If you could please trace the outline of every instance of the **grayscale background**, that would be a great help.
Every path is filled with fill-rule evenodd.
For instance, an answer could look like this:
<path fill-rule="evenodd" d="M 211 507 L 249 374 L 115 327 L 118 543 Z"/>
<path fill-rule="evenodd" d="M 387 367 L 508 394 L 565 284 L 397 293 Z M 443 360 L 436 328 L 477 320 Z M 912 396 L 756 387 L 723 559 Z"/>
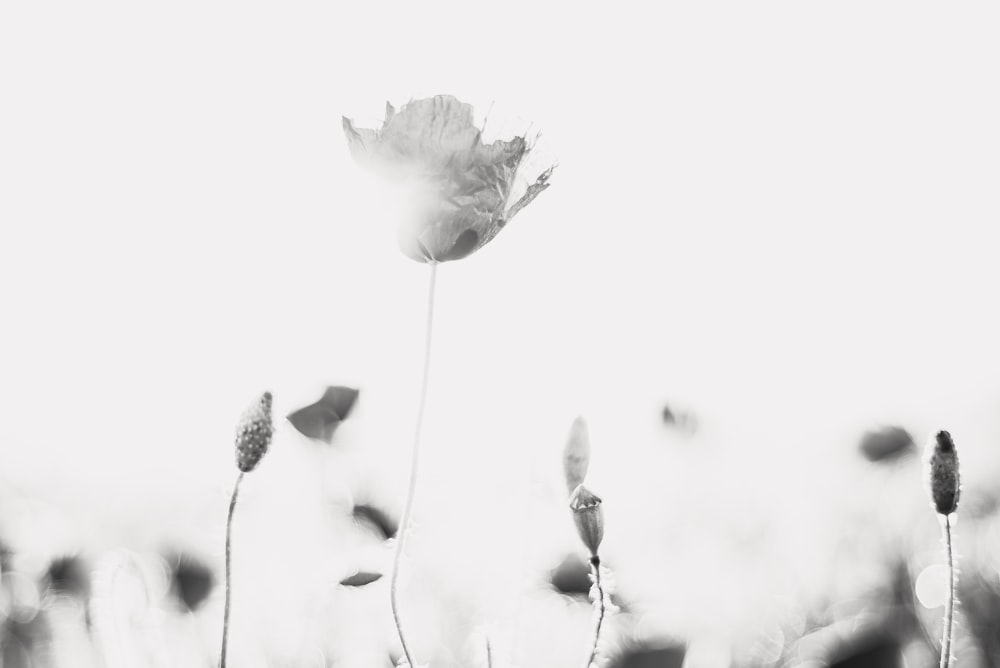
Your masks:
<path fill-rule="evenodd" d="M 427 269 L 397 252 L 392 195 L 351 159 L 340 127 L 343 114 L 370 128 L 392 104 L 446 92 L 470 103 L 495 132 L 541 132 L 535 166 L 558 163 L 550 187 L 484 250 L 439 269 L 434 356 L 413 536 L 405 564 L 403 603 L 418 653 L 434 668 L 484 667 L 487 636 L 498 668 L 569 668 L 582 664 L 591 627 L 584 556 L 566 505 L 560 455 L 574 416 L 590 423 L 593 458 L 588 483 L 605 501 L 605 554 L 621 612 L 608 619 L 602 665 L 611 668 L 802 666 L 937 666 L 945 575 L 938 525 L 923 485 L 919 453 L 936 429 L 951 429 L 961 457 L 964 487 L 956 527 L 961 593 L 955 649 L 959 668 L 1000 665 L 1000 374 L 996 222 L 1000 216 L 1000 7 L 987 3 L 427 3 L 7 0 L 0 5 L 0 659 L 6 668 L 215 666 L 221 629 L 223 525 L 234 478 L 233 429 L 243 409 L 264 389 L 274 393 L 276 418 L 316 400 L 328 384 L 358 388 L 358 402 L 329 445 L 305 439 L 281 419 L 269 456 L 245 481 L 235 527 L 231 662 L 239 668 L 390 668 L 399 655 L 385 581 L 340 585 L 352 575 L 387 573 L 390 534 L 401 511 L 419 379 Z"/>

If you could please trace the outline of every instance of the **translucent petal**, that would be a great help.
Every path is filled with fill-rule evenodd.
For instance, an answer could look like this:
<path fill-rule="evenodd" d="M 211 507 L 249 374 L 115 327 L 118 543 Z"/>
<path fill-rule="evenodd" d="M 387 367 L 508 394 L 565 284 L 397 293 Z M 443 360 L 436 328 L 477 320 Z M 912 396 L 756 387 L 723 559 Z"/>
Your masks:
<path fill-rule="evenodd" d="M 415 198 L 410 218 L 399 228 L 399 244 L 404 253 L 418 261 L 445 261 L 463 258 L 492 240 L 510 218 L 533 200 L 548 184 L 551 168 L 527 187 L 517 175 L 529 148 L 524 136 L 482 144 L 482 131 L 475 126 L 472 107 L 449 95 L 439 95 L 431 98 L 411 101 L 399 109 L 387 104 L 384 124 L 380 130 L 358 128 L 348 119 L 344 118 L 344 131 L 353 156 L 361 163 L 389 178 L 417 184 L 420 195 Z M 506 209 L 514 191 L 524 193 L 513 206 Z"/>
<path fill-rule="evenodd" d="M 402 159 L 424 163 L 430 167 L 438 166 L 443 167 L 458 156 L 465 154 L 471 155 L 479 143 L 479 130 L 473 125 L 473 106 L 461 102 L 449 95 L 441 95 L 431 98 L 412 101 L 387 119 L 380 135 L 380 145 L 387 154 Z"/>
<path fill-rule="evenodd" d="M 530 185 L 524 195 L 509 209 L 505 215 L 505 220 L 510 220 L 521 210 L 529 204 L 542 192 L 549 187 L 548 180 L 555 166 L 549 168 L 538 177 L 534 184 Z"/>

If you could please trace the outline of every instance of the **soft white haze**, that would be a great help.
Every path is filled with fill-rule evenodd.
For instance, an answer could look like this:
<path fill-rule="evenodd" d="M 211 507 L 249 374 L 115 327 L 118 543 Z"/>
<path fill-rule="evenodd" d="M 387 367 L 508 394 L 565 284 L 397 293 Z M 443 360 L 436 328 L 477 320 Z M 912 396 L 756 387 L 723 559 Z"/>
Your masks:
<path fill-rule="evenodd" d="M 1000 153 L 1000 7 L 991 3 L 554 3 L 88 2 L 6 1 L 0 15 L 0 483 L 68 508 L 94 526 L 141 525 L 145 513 L 187 512 L 198 531 L 218 531 L 231 478 L 234 420 L 259 390 L 271 389 L 279 415 L 316 399 L 326 383 L 361 387 L 357 414 L 338 436 L 359 451 L 377 452 L 371 482 L 398 504 L 415 408 L 427 270 L 396 251 L 392 207 L 376 179 L 352 162 L 340 128 L 343 114 L 368 127 L 381 120 L 384 104 L 445 92 L 541 131 L 537 158 L 558 162 L 550 187 L 482 252 L 440 268 L 436 336 L 427 429 L 426 501 L 464 514 L 497 513 L 509 485 L 540 477 L 558 485 L 558 455 L 572 418 L 582 412 L 592 424 L 595 478 L 610 498 L 637 480 L 658 479 L 637 457 L 666 438 L 658 417 L 663 401 L 691 410 L 737 471 L 759 472 L 761 500 L 816 491 L 793 476 L 852 456 L 859 433 L 881 423 L 905 423 L 919 439 L 942 425 L 965 437 L 970 461 L 991 465 L 1000 427 L 1000 319 L 997 314 Z"/>

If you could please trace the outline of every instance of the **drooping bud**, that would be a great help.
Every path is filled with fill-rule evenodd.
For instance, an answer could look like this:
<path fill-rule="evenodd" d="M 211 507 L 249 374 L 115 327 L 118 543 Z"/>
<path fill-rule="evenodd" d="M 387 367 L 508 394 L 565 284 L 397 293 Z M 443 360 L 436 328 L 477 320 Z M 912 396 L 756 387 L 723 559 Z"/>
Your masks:
<path fill-rule="evenodd" d="M 588 429 L 586 421 L 581 417 L 577 417 L 572 424 L 570 431 L 563 453 L 563 461 L 565 478 L 568 492 L 572 494 L 576 488 L 584 482 L 589 467 L 590 457 L 590 446 Z"/>
<path fill-rule="evenodd" d="M 590 552 L 592 558 L 597 558 L 598 550 L 603 538 L 604 528 L 604 519 L 601 498 L 582 485 L 578 485 L 570 497 L 569 506 L 572 511 L 578 534 L 584 544 Z"/>
<path fill-rule="evenodd" d="M 257 401 L 246 410 L 237 425 L 235 441 L 236 449 L 236 459 L 239 469 L 244 472 L 252 471 L 257 465 L 268 449 L 274 431 L 271 412 L 272 408 L 272 395 L 268 392 L 264 392 Z"/>
<path fill-rule="evenodd" d="M 957 510 L 960 493 L 959 463 L 954 443 L 949 431 L 941 431 L 936 434 L 933 442 L 929 447 L 929 455 L 927 461 L 927 480 L 933 504 L 936 512 L 942 515 L 949 515 Z"/>

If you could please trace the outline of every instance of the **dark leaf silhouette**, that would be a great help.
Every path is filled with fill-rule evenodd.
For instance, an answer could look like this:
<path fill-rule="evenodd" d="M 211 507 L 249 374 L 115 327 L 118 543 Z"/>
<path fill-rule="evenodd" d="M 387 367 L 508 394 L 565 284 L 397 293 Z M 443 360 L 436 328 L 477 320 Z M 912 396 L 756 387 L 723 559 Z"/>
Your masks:
<path fill-rule="evenodd" d="M 897 642 L 891 639 L 865 647 L 854 649 L 830 664 L 831 668 L 895 668 L 903 665 L 901 650 Z"/>
<path fill-rule="evenodd" d="M 395 536 L 398 528 L 397 523 L 383 511 L 379 508 L 365 504 L 357 504 L 352 511 L 353 518 L 359 524 L 369 529 L 382 539 L 387 539 Z"/>
<path fill-rule="evenodd" d="M 210 569 L 198 560 L 186 555 L 179 555 L 171 571 L 171 590 L 188 609 L 195 610 L 206 600 L 214 585 L 214 578 Z"/>
<path fill-rule="evenodd" d="M 669 426 L 691 434 L 695 433 L 698 429 L 698 421 L 696 415 L 686 411 L 677 409 L 666 403 L 661 410 L 661 417 L 664 423 Z"/>
<path fill-rule="evenodd" d="M 684 646 L 661 646 L 643 645 L 628 649 L 611 664 L 616 668 L 680 668 L 683 664 L 686 652 Z"/>
<path fill-rule="evenodd" d="M 342 580 L 339 584 L 346 586 L 358 587 L 366 585 L 376 581 L 382 577 L 381 573 L 370 572 L 362 570 Z"/>
<path fill-rule="evenodd" d="M 591 582 L 589 577 L 590 567 L 585 560 L 575 554 L 570 554 L 550 573 L 550 584 L 557 591 L 566 595 L 587 598 L 591 587 Z"/>
<path fill-rule="evenodd" d="M 357 389 L 340 386 L 329 386 L 321 398 L 316 402 L 290 413 L 287 418 L 298 431 L 308 437 L 323 441 L 329 444 L 340 422 L 346 419 L 349 415 L 359 394 Z"/>
<path fill-rule="evenodd" d="M 88 569 L 79 557 L 73 556 L 64 556 L 55 559 L 50 563 L 47 574 L 50 588 L 55 591 L 83 597 L 87 596 L 90 586 Z"/>
<path fill-rule="evenodd" d="M 592 583 L 590 576 L 591 567 L 587 560 L 582 557 L 583 552 L 568 554 L 549 574 L 549 583 L 553 590 L 561 594 L 583 601 L 588 601 Z M 629 613 L 629 604 L 616 594 L 612 594 L 610 600 L 622 613 Z"/>

